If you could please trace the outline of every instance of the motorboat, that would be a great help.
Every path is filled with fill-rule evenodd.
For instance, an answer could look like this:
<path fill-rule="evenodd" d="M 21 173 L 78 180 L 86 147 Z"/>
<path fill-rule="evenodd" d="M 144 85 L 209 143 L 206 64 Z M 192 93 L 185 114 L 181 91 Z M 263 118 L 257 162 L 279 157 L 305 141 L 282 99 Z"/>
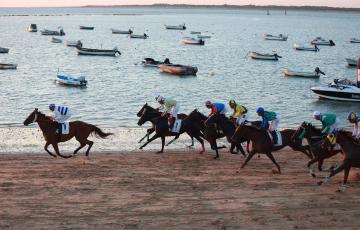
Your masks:
<path fill-rule="evenodd" d="M 148 35 L 144 33 L 145 34 L 141 35 L 130 34 L 130 38 L 141 39 L 147 39 L 149 36 Z"/>
<path fill-rule="evenodd" d="M 360 43 L 360 39 L 356 38 L 351 38 L 350 41 L 350 43 Z"/>
<path fill-rule="evenodd" d="M 201 32 L 197 31 L 190 31 L 190 34 L 201 34 Z"/>
<path fill-rule="evenodd" d="M 182 37 L 182 41 L 184 44 L 197 45 L 204 45 L 205 43 L 205 41 L 204 40 L 190 37 L 184 37 L 183 39 Z"/>
<path fill-rule="evenodd" d="M 265 40 L 281 41 L 287 41 L 288 37 L 289 36 L 285 36 L 282 34 L 277 35 L 265 34 L 264 37 Z"/>
<path fill-rule="evenodd" d="M 79 39 L 78 41 L 65 41 L 65 45 L 69 47 L 82 47 L 82 43 Z"/>
<path fill-rule="evenodd" d="M 198 34 L 197 37 L 199 39 L 208 39 L 212 37 L 210 35 L 206 35 Z"/>
<path fill-rule="evenodd" d="M 152 58 L 144 58 L 143 62 L 142 60 L 142 65 L 148 67 L 155 67 L 159 68 L 159 66 L 164 64 L 167 65 L 171 64 L 169 59 L 167 57 L 162 63 L 161 61 L 157 61 Z"/>
<path fill-rule="evenodd" d="M 37 32 L 37 25 L 35 24 L 30 24 L 30 25 L 27 29 L 28 32 Z"/>
<path fill-rule="evenodd" d="M 317 52 L 321 50 L 316 46 L 318 45 L 308 46 L 296 44 L 293 44 L 295 45 L 293 46 L 295 50 L 304 51 L 310 51 Z"/>
<path fill-rule="evenodd" d="M 295 71 L 287 69 L 284 69 L 283 72 L 285 76 L 303 77 L 304 78 L 319 78 L 320 76 L 320 74 L 325 75 L 325 73 L 320 70 L 317 66 L 313 72 L 311 72 Z"/>
<path fill-rule="evenodd" d="M 278 61 L 279 58 L 283 58 L 282 57 L 275 53 L 273 54 L 263 54 L 256 52 L 250 52 L 249 56 L 253 59 L 266 60 Z"/>
<path fill-rule="evenodd" d="M 173 26 L 175 25 L 165 25 L 165 28 L 169 30 L 186 30 L 186 28 L 185 24 L 180 24 L 182 25 Z"/>
<path fill-rule="evenodd" d="M 80 26 L 78 27 L 82 30 L 94 30 L 94 27 L 90 26 Z"/>
<path fill-rule="evenodd" d="M 320 37 L 315 38 L 312 42 L 311 40 L 311 44 L 316 45 L 331 46 L 335 46 L 335 43 L 331 40 L 326 40 Z"/>
<path fill-rule="evenodd" d="M 87 85 L 87 82 L 83 76 L 78 77 L 70 76 L 62 74 L 57 74 L 55 81 L 58 84 L 66 85 L 71 86 L 78 86 L 83 87 Z"/>
<path fill-rule="evenodd" d="M 61 29 L 58 31 L 56 31 L 44 29 L 44 30 L 39 31 L 41 32 L 41 35 L 52 36 L 63 36 L 65 35 L 65 31 L 64 33 L 63 29 Z"/>
<path fill-rule="evenodd" d="M 335 79 L 333 82 L 328 84 L 328 85 L 312 87 L 311 90 L 321 98 L 323 98 L 342 101 L 347 101 L 360 102 L 360 88 L 353 82 L 347 79 L 341 79 L 343 80 Z"/>
<path fill-rule="evenodd" d="M 117 48 L 115 48 L 111 50 L 97 49 L 93 49 L 78 47 L 76 47 L 78 52 L 78 55 L 82 55 L 97 56 L 116 56 L 116 54 L 117 54 L 121 55 L 120 50 L 119 52 Z"/>
<path fill-rule="evenodd" d="M 127 30 L 123 30 L 111 29 L 113 35 L 114 34 L 132 34 L 133 32 L 131 29 Z"/>
<path fill-rule="evenodd" d="M 9 51 L 9 49 L 7 48 L 0 47 L 0 53 L 8 53 Z"/>
<path fill-rule="evenodd" d="M 52 43 L 62 43 L 62 40 L 54 37 L 52 37 L 51 40 Z"/>
<path fill-rule="evenodd" d="M 356 59 L 354 59 L 346 58 L 346 60 L 348 64 L 348 66 L 355 67 L 357 66 L 357 62 Z"/>
<path fill-rule="evenodd" d="M 159 66 L 161 72 L 170 74 L 175 75 L 196 75 L 198 68 L 197 67 L 181 65 L 170 64 L 163 64 Z"/>
<path fill-rule="evenodd" d="M 11 63 L 8 64 L 4 63 L 0 63 L 0 69 L 4 70 L 11 69 L 17 69 L 17 64 L 9 64 Z"/>

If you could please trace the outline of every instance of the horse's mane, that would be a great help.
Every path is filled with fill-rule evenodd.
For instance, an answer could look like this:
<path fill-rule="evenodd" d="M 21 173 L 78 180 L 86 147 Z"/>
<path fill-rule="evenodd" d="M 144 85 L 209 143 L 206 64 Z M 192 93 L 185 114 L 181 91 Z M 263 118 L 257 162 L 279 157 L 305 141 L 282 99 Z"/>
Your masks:
<path fill-rule="evenodd" d="M 314 131 L 319 132 L 322 130 L 318 128 L 313 125 L 312 123 L 308 122 L 306 123 L 309 128 Z"/>
<path fill-rule="evenodd" d="M 202 119 L 206 120 L 207 118 L 207 116 L 206 116 L 202 113 L 199 111 L 197 110 L 199 109 L 196 109 L 191 112 L 192 113 L 196 113 L 200 115 Z"/>
<path fill-rule="evenodd" d="M 38 116 L 42 117 L 47 120 L 52 120 L 50 116 L 48 116 L 43 113 L 39 111 L 37 111 Z"/>

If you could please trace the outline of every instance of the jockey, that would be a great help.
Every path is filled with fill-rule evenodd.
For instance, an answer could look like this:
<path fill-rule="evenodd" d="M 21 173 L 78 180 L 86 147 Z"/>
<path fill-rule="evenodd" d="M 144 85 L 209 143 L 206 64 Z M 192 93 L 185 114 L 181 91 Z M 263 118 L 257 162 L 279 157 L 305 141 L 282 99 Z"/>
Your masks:
<path fill-rule="evenodd" d="M 274 144 L 277 144 L 278 141 L 277 134 L 276 132 L 280 121 L 280 117 L 274 112 L 270 111 L 265 111 L 263 107 L 259 107 L 256 112 L 257 112 L 258 116 L 261 116 L 263 120 L 262 123 L 261 128 L 266 129 L 272 134 Z"/>
<path fill-rule="evenodd" d="M 208 109 L 211 109 L 211 111 L 209 115 L 207 116 L 209 117 L 218 112 L 223 115 L 225 116 L 226 112 L 226 109 L 225 104 L 221 103 L 215 103 L 217 102 L 212 103 L 211 101 L 206 101 L 206 103 L 205 104 Z"/>
<path fill-rule="evenodd" d="M 158 103 L 160 104 L 160 107 L 158 109 L 163 112 L 161 116 L 163 116 L 163 117 L 167 115 L 167 113 L 170 113 L 170 117 L 168 118 L 169 126 L 170 131 L 171 131 L 180 109 L 180 107 L 176 100 L 175 100 L 171 98 L 165 98 L 160 95 L 157 95 L 155 98 Z"/>
<path fill-rule="evenodd" d="M 244 123 L 248 118 L 248 116 L 247 112 L 248 112 L 247 108 L 241 105 L 236 103 L 234 100 L 230 100 L 229 103 L 230 108 L 232 108 L 234 110 L 232 115 L 230 116 L 236 119 L 236 125 L 240 125 Z"/>
<path fill-rule="evenodd" d="M 321 121 L 322 125 L 321 135 L 322 134 L 328 134 L 333 133 L 333 134 L 337 131 L 337 127 L 339 123 L 339 121 L 335 114 L 322 114 L 321 112 L 317 111 L 316 110 L 313 114 L 314 119 Z"/>
<path fill-rule="evenodd" d="M 350 112 L 348 116 L 348 121 L 353 124 L 354 124 L 354 128 L 352 134 L 352 135 L 355 140 L 359 140 L 360 138 L 360 117 L 357 116 L 354 112 Z"/>
<path fill-rule="evenodd" d="M 50 110 L 54 112 L 53 113 L 52 119 L 56 122 L 57 122 L 58 128 L 58 136 L 60 139 L 62 132 L 62 124 L 66 122 L 71 116 L 71 112 L 69 108 L 65 106 L 60 105 L 50 104 L 49 107 Z"/>

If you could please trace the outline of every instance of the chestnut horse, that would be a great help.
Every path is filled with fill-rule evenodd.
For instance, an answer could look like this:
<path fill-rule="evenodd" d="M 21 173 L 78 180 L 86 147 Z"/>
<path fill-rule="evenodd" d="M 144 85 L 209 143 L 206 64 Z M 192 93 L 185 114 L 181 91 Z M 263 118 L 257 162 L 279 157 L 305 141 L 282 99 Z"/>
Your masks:
<path fill-rule="evenodd" d="M 105 133 L 99 128 L 94 125 L 79 121 L 69 122 L 70 130 L 69 134 L 63 135 L 59 138 L 56 132 L 57 128 L 57 122 L 53 121 L 52 118 L 42 113 L 36 108 L 26 119 L 23 123 L 26 127 L 27 126 L 32 123 L 37 122 L 41 130 L 46 141 L 44 148 L 48 154 L 54 157 L 57 157 L 57 155 L 64 158 L 68 158 L 72 157 L 71 155 L 67 156 L 63 155 L 59 152 L 58 143 L 61 142 L 65 142 L 75 137 L 80 144 L 80 146 L 73 153 L 74 155 L 82 148 L 87 144 L 88 148 L 86 152 L 86 156 L 89 157 L 89 152 L 93 144 L 93 142 L 87 139 L 91 133 L 95 133 L 95 135 L 101 138 L 105 138 L 110 135 L 114 135 L 111 133 Z M 48 150 L 48 147 L 51 143 L 55 151 L 56 155 L 52 153 Z"/>

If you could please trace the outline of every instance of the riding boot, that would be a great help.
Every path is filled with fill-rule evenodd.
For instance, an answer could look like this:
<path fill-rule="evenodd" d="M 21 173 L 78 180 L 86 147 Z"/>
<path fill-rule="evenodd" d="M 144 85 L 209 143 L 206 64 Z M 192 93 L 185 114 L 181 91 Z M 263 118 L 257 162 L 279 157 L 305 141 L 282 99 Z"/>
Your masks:
<path fill-rule="evenodd" d="M 271 132 L 273 139 L 273 143 L 275 146 L 278 142 L 277 134 L 275 130 Z"/>
<path fill-rule="evenodd" d="M 61 141 L 62 129 L 62 124 L 60 123 L 58 123 L 58 131 L 57 136 L 59 143 Z"/>

